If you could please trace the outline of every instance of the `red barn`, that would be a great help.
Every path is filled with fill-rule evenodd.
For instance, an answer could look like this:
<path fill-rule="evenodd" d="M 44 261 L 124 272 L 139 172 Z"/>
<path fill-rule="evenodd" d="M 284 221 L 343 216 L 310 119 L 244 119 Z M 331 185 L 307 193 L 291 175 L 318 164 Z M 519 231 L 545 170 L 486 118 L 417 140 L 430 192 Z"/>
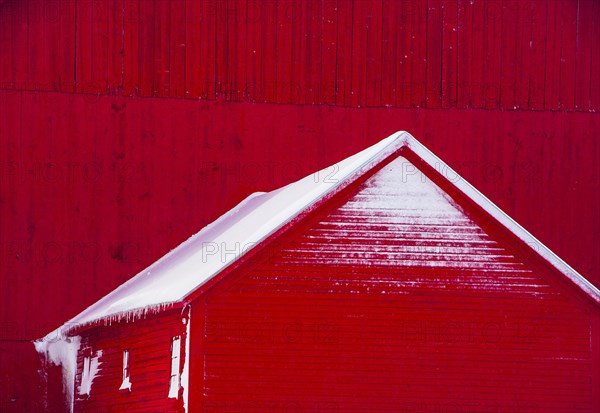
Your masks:
<path fill-rule="evenodd" d="M 600 400 L 600 292 L 407 133 L 401 131 L 342 162 L 275 191 L 253 195 L 161 259 L 36 344 L 46 363 L 49 380 L 57 377 L 55 365 L 61 366 L 67 410 L 78 411 L 294 412 L 599 412 Z"/>

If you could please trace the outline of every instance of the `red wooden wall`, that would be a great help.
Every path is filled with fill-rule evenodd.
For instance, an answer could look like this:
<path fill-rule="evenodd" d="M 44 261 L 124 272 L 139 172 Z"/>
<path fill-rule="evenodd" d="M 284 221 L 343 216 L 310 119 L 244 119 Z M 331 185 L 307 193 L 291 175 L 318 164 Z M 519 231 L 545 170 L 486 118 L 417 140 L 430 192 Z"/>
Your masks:
<path fill-rule="evenodd" d="M 176 97 L 299 104 L 331 104 L 356 107 L 398 107 L 516 109 L 597 111 L 600 107 L 600 4 L 594 0 L 379 0 L 375 1 L 221 0 L 3 0 L 0 4 L 0 41 L 3 63 L 0 70 L 1 88 L 138 96 Z"/>
<path fill-rule="evenodd" d="M 272 189 L 345 157 L 401 128 L 411 132 L 585 276 L 600 286 L 598 243 L 600 228 L 599 116 L 600 96 L 600 4 L 596 1 L 371 1 L 339 2 L 255 1 L 237 2 L 116 0 L 0 0 L 0 362 L 0 411 L 35 411 L 36 358 L 29 341 L 64 322 L 227 210 L 251 191 Z"/>

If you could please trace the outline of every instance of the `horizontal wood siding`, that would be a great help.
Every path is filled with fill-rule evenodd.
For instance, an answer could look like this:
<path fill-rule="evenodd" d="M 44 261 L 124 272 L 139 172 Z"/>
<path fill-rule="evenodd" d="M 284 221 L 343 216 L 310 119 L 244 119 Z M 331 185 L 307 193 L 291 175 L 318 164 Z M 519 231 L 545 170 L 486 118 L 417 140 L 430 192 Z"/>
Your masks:
<path fill-rule="evenodd" d="M 75 386 L 75 412 L 140 412 L 144 411 L 161 412 L 181 412 L 183 406 L 181 396 L 177 399 L 168 398 L 171 367 L 171 341 L 173 336 L 182 336 L 182 343 L 185 343 L 185 329 L 180 312 L 157 315 L 133 322 L 122 322 L 107 326 L 101 326 L 83 333 L 77 360 L 77 372 Z M 99 371 L 93 380 L 89 396 L 79 394 L 84 356 L 88 354 L 95 356 L 99 354 Z M 123 350 L 129 350 L 131 390 L 119 390 L 122 382 L 122 370 Z M 182 346 L 182 363 L 184 346 Z"/>
<path fill-rule="evenodd" d="M 592 340 L 598 340 L 598 308 L 583 305 L 515 255 L 512 246 L 484 231 L 474 218 L 401 157 L 367 180 L 348 201 L 324 211 L 307 229 L 288 234 L 235 281 L 225 281 L 206 296 L 202 342 L 203 372 L 194 370 L 193 377 L 204 385 L 193 390 L 202 395 L 202 409 L 212 412 L 247 411 L 356 412 L 495 411 L 594 412 L 598 407 L 597 347 L 592 347 Z"/>
<path fill-rule="evenodd" d="M 56 91 L 98 94 L 304 104 L 329 104 L 358 107 L 405 107 L 599 111 L 600 105 L 598 50 L 599 7 L 596 0 L 476 0 L 427 0 L 395 1 L 382 0 L 266 1 L 242 0 L 230 1 L 202 0 L 5 0 L 0 3 L 0 88 L 11 90 Z"/>

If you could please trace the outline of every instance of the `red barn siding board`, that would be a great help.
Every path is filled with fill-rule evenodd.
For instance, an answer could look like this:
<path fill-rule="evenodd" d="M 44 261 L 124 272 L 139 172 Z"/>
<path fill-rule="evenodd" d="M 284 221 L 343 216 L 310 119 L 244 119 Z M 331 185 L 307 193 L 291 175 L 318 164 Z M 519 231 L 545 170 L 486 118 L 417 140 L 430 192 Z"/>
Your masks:
<path fill-rule="evenodd" d="M 180 98 L 185 97 L 186 63 L 187 46 L 186 39 L 186 33 L 188 26 L 186 23 L 186 0 L 178 0 L 170 2 L 170 57 L 169 84 L 170 96 Z"/>
<path fill-rule="evenodd" d="M 502 31 L 501 33 L 502 23 L 502 4 L 500 0 L 487 2 L 484 10 L 483 23 L 484 48 L 485 54 L 483 65 L 483 72 L 482 91 L 483 107 L 487 109 L 498 109 L 500 106 L 501 69 L 502 65 L 501 59 Z M 543 88 L 543 76 L 542 79 L 542 86 Z M 538 67 L 543 67 L 543 64 Z"/>
<path fill-rule="evenodd" d="M 575 107 L 575 75 L 577 32 L 577 2 L 571 1 L 562 1 L 561 18 L 561 55 L 559 100 L 560 108 L 564 110 L 573 110 Z"/>
<path fill-rule="evenodd" d="M 170 6 L 170 2 L 158 0 L 154 4 L 155 13 L 154 18 L 154 76 L 152 96 L 165 97 L 170 96 L 170 60 L 172 42 L 171 41 L 171 31 L 170 27 L 171 21 L 170 14 L 171 10 Z"/>
<path fill-rule="evenodd" d="M 294 44 L 298 45 L 297 34 L 294 34 L 294 25 L 297 18 L 293 16 L 298 14 L 294 4 L 287 2 L 277 2 L 275 9 L 275 32 L 269 33 L 265 36 L 273 35 L 276 39 L 276 65 L 274 74 L 269 80 L 274 81 L 274 94 L 269 98 L 270 93 L 264 93 L 268 100 L 273 99 L 278 102 L 283 103 L 290 103 L 292 100 L 291 92 L 293 83 L 294 65 Z M 266 84 L 261 82 L 265 92 L 270 91 L 270 87 Z M 266 82 L 269 81 L 265 78 L 261 78 Z"/>
<path fill-rule="evenodd" d="M 123 66 L 122 70 L 123 96 L 133 96 L 138 94 L 139 84 L 139 70 L 138 66 L 139 62 L 140 46 L 138 39 L 139 35 L 140 21 L 141 17 L 139 3 L 134 0 L 123 0 L 123 24 L 124 28 L 123 33 Z"/>
<path fill-rule="evenodd" d="M 373 107 L 381 107 L 382 84 L 381 71 L 382 49 L 382 2 L 372 2 L 369 7 L 367 16 L 366 47 L 366 85 L 365 96 L 366 106 Z M 386 88 L 390 86 L 385 85 Z"/>
<path fill-rule="evenodd" d="M 109 56 L 118 56 L 118 50 L 109 49 L 109 45 L 111 33 L 109 30 L 109 20 L 112 20 L 115 11 L 114 7 L 110 7 L 109 0 L 94 0 L 91 4 L 88 18 L 91 20 L 92 34 L 92 51 L 86 52 L 92 56 L 91 63 L 92 68 L 91 85 L 91 92 L 97 94 L 110 94 L 114 93 L 114 85 L 110 84 L 108 80 L 109 74 L 108 61 L 109 63 Z"/>
<path fill-rule="evenodd" d="M 530 60 L 531 71 L 529 69 L 528 100 L 527 108 L 533 110 L 543 110 L 544 106 L 544 73 L 539 69 L 544 67 L 548 47 L 547 38 L 547 31 L 548 27 L 547 22 L 547 3 L 542 2 L 538 3 L 534 3 L 532 14 L 531 31 L 531 45 L 530 49 L 532 54 Z"/>
<path fill-rule="evenodd" d="M 512 0 L 503 0 L 502 5 L 502 33 L 511 33 L 511 36 L 502 36 L 502 57 L 501 108 L 508 110 L 517 109 L 517 103 L 515 90 L 519 72 L 518 71 L 521 66 L 520 58 L 517 46 L 519 29 L 518 25 L 521 2 Z"/>
<path fill-rule="evenodd" d="M 196 99 L 200 96 L 200 86 L 202 81 L 200 77 L 199 69 L 202 65 L 200 54 L 200 50 L 202 46 L 202 41 L 200 33 L 202 10 L 202 3 L 194 0 L 185 0 L 185 7 L 185 77 L 184 81 L 185 87 L 184 97 Z"/>
<path fill-rule="evenodd" d="M 600 72 L 600 52 L 596 44 L 600 43 L 600 4 L 592 1 L 593 5 L 592 20 L 593 18 L 591 39 L 592 43 L 591 52 L 591 68 L 590 89 L 591 87 L 590 95 L 591 107 L 593 111 L 600 111 L 600 77 L 595 75 L 595 74 Z"/>
<path fill-rule="evenodd" d="M 339 21 L 338 10 L 338 0 L 328 0 L 323 3 L 322 11 L 323 17 L 323 33 L 321 43 L 321 54 L 322 64 L 320 84 L 321 92 L 321 103 L 333 105 L 336 101 L 336 91 L 337 71 L 336 67 L 337 57 L 337 30 Z"/>
<path fill-rule="evenodd" d="M 410 78 L 411 92 L 411 107 L 426 107 L 427 77 L 427 37 L 424 33 L 428 33 L 427 26 L 427 0 L 418 0 L 413 2 L 408 2 L 407 9 L 411 11 L 410 17 L 412 26 L 411 47 L 411 74 Z M 416 33 L 421 33 L 421 35 L 416 35 Z"/>
<path fill-rule="evenodd" d="M 593 8 L 594 2 L 587 0 L 580 0 L 578 4 L 577 16 L 576 59 L 575 94 L 575 109 L 587 111 L 591 109 L 590 103 L 591 79 L 591 59 L 592 53 L 591 49 L 593 13 Z"/>
<path fill-rule="evenodd" d="M 472 108 L 481 108 L 485 107 L 484 91 L 485 87 L 484 65 L 486 53 L 484 36 L 485 32 L 484 26 L 485 22 L 485 16 L 489 7 L 488 2 L 475 2 L 473 5 L 473 29 L 471 34 L 472 38 L 472 46 L 473 60 L 471 61 L 472 69 L 471 78 Z"/>
<path fill-rule="evenodd" d="M 545 66 L 545 90 L 544 109 L 549 110 L 557 110 L 559 106 L 560 74 L 560 62 L 561 26 L 560 21 L 561 11 L 560 2 L 549 1 L 547 4 L 547 35 L 548 33 Z"/>
<path fill-rule="evenodd" d="M 155 89 L 155 73 L 156 67 L 155 51 L 158 47 L 155 43 L 155 21 L 156 17 L 155 12 L 155 0 L 149 0 L 138 3 L 139 10 L 138 31 L 137 41 L 138 47 L 138 63 L 137 61 L 138 76 L 137 91 L 140 96 L 152 96 Z"/>
<path fill-rule="evenodd" d="M 306 41 L 307 45 L 306 58 L 304 61 L 304 73 L 307 75 L 305 83 L 306 104 L 323 104 L 323 50 L 324 22 L 325 17 L 323 7 L 325 3 L 311 2 L 307 2 L 305 6 L 306 10 L 306 27 L 307 37 Z"/>
<path fill-rule="evenodd" d="M 443 74 L 442 70 L 443 40 L 443 19 L 442 0 L 427 0 L 427 17 L 426 70 L 425 97 L 425 106 L 429 108 L 440 108 L 442 96 L 442 78 Z"/>
<path fill-rule="evenodd" d="M 471 107 L 473 98 L 473 87 L 471 81 L 473 77 L 472 73 L 474 69 L 474 65 L 472 64 L 473 56 L 472 39 L 474 5 L 469 2 L 461 1 L 458 5 L 458 19 L 459 23 L 457 29 L 458 66 L 457 83 L 457 102 L 455 107 L 462 109 Z"/>
<path fill-rule="evenodd" d="M 529 74 L 532 69 L 531 64 L 531 58 L 533 46 L 532 41 L 532 27 L 536 18 L 535 13 L 535 6 L 529 2 L 519 2 L 517 5 L 517 11 L 516 16 L 517 22 L 515 35 L 516 75 L 514 86 L 515 106 L 519 109 L 528 109 L 529 93 L 530 78 Z"/>
<path fill-rule="evenodd" d="M 455 107 L 457 99 L 457 62 L 458 52 L 457 48 L 458 22 L 458 0 L 452 1 L 444 1 L 442 5 L 443 23 L 443 32 L 442 36 L 443 40 L 443 53 L 441 66 L 442 70 L 441 81 L 442 107 L 445 108 Z"/>
<path fill-rule="evenodd" d="M 123 74 L 124 52 L 124 0 L 108 0 L 108 28 L 107 32 L 108 38 L 108 54 L 106 63 L 107 65 L 107 82 L 110 90 L 118 90 L 120 94 L 123 94 Z"/>
<path fill-rule="evenodd" d="M 399 3 L 392 0 L 383 0 L 382 5 L 382 52 L 380 65 L 381 67 L 381 105 L 385 107 L 395 106 L 396 86 L 396 76 L 397 68 L 399 64 L 398 47 L 399 39 L 404 35 L 403 30 L 400 24 L 401 13 Z"/>
<path fill-rule="evenodd" d="M 395 89 L 392 89 L 395 97 L 395 107 L 400 107 L 407 108 L 412 106 L 413 99 L 413 95 L 418 92 L 417 87 L 413 83 L 412 75 L 414 63 L 413 62 L 414 56 L 412 31 L 414 13 L 411 2 L 394 2 L 389 13 L 395 17 L 395 23 L 391 29 L 395 34 L 397 43 L 395 57 Z"/>
<path fill-rule="evenodd" d="M 351 57 L 352 55 L 351 66 L 351 88 L 349 98 L 349 104 L 354 107 L 365 107 L 366 103 L 366 57 L 368 22 L 369 2 L 355 2 L 353 5 L 352 21 L 353 23 Z"/>
<path fill-rule="evenodd" d="M 337 30 L 336 65 L 336 105 L 343 106 L 349 106 L 350 102 L 349 98 L 352 85 L 352 72 L 353 26 L 354 23 L 352 17 L 353 3 L 349 2 L 340 1 L 337 6 L 338 10 L 337 14 L 338 18 Z"/>

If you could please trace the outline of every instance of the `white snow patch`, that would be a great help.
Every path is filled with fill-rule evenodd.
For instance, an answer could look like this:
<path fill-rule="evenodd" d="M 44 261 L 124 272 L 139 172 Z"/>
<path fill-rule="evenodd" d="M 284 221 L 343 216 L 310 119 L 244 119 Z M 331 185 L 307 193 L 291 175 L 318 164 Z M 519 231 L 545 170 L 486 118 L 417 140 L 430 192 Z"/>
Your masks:
<path fill-rule="evenodd" d="M 66 397 L 67 403 L 71 412 L 73 412 L 74 404 L 74 391 L 75 377 L 77 369 L 77 356 L 80 346 L 80 336 L 72 336 L 74 337 L 55 339 L 43 339 L 34 341 L 34 345 L 37 351 L 45 363 L 57 366 L 61 366 L 63 379 L 63 391 Z"/>
<path fill-rule="evenodd" d="M 119 390 L 127 390 L 131 391 L 132 385 L 132 384 L 129 377 L 126 377 L 122 382 L 121 387 L 120 385 Z"/>
<path fill-rule="evenodd" d="M 81 383 L 79 387 L 79 395 L 90 395 L 94 379 L 99 371 L 99 367 L 102 363 L 98 361 L 102 355 L 102 350 L 98 350 L 94 356 L 88 356 L 84 358 L 84 363 L 82 375 Z"/>

